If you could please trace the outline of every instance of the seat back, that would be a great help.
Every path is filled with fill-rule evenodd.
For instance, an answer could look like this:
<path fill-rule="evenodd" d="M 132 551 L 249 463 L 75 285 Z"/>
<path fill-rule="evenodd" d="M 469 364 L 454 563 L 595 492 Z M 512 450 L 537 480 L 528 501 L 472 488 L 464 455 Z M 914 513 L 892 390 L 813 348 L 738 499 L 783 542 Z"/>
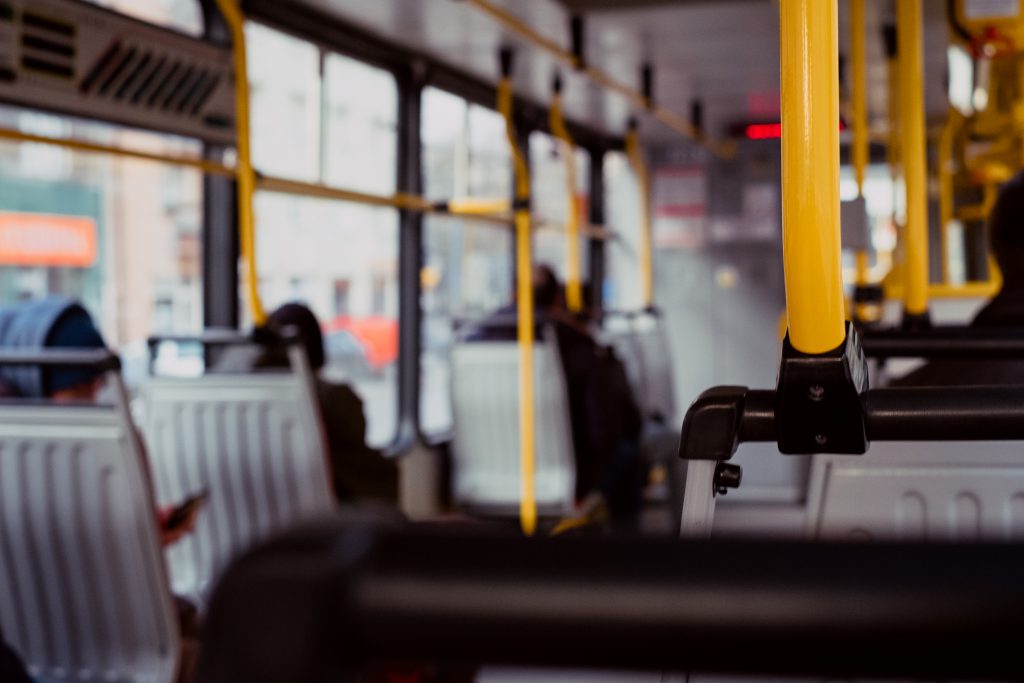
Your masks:
<path fill-rule="evenodd" d="M 495 514 L 513 514 L 518 508 L 521 488 L 519 436 L 519 350 L 517 344 L 509 342 L 463 342 L 455 345 L 452 354 L 452 383 L 454 438 L 454 496 L 465 507 Z M 533 348 L 534 410 L 536 454 L 535 484 L 538 507 L 543 514 L 560 515 L 573 508 L 576 472 L 564 374 L 555 343 L 538 343 Z"/>
<path fill-rule="evenodd" d="M 178 663 L 179 637 L 161 551 L 150 484 L 139 445 L 128 414 L 119 375 L 113 371 L 107 380 L 116 395 L 114 405 L 59 405 L 7 401 L 0 405 L 0 628 L 11 645 L 23 657 L 32 675 L 41 679 L 78 682 L 171 683 Z"/>
<path fill-rule="evenodd" d="M 294 345 L 288 349 L 291 370 L 206 375 L 196 378 L 154 378 L 143 387 L 140 419 L 148 448 L 159 504 L 173 505 L 203 490 L 208 494 L 194 533 L 167 550 L 172 586 L 176 593 L 188 596 L 203 606 L 220 573 L 235 556 L 276 533 L 335 510 L 335 502 L 331 490 L 328 451 L 311 371 L 301 347 Z"/>
<path fill-rule="evenodd" d="M 636 398 L 646 417 L 660 416 L 671 424 L 677 423 L 675 393 L 671 360 L 663 326 L 657 316 L 637 314 L 615 319 L 602 334 L 602 340 L 614 349 L 625 367 Z"/>
<path fill-rule="evenodd" d="M 1016 442 L 922 442 L 918 443 L 875 443 L 865 456 L 816 456 L 813 462 L 808 504 L 807 534 L 816 538 L 841 538 L 969 541 L 978 540 L 1024 540 L 1024 461 L 1021 457 L 1021 444 Z"/>

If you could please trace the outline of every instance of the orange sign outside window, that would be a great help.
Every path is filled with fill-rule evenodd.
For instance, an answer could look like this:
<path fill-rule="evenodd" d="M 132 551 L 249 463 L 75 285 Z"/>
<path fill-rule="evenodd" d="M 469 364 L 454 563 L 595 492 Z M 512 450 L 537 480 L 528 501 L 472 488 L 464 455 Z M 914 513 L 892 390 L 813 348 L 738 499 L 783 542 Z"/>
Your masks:
<path fill-rule="evenodd" d="M 0 212 L 0 264 L 7 265 L 63 267 L 90 267 L 95 264 L 97 256 L 96 222 L 92 219 L 85 217 L 27 213 Z"/>

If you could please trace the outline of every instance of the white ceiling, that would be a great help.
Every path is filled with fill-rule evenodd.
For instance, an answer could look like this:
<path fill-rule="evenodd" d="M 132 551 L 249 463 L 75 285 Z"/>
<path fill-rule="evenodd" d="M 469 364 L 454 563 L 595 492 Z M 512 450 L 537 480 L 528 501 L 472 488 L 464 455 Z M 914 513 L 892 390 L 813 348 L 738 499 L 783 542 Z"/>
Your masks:
<path fill-rule="evenodd" d="M 754 118 L 773 118 L 778 112 L 778 12 L 775 0 L 498 0 L 492 1 L 568 50 L 569 12 L 563 3 L 586 9 L 586 58 L 591 64 L 638 89 L 641 65 L 648 60 L 655 68 L 655 98 L 663 105 L 688 118 L 692 99 L 703 100 L 707 127 L 717 135 L 736 122 Z M 562 66 L 547 54 L 529 46 L 472 5 L 458 0 L 297 0 L 329 12 L 380 37 L 421 52 L 493 83 L 498 77 L 497 51 L 501 45 L 517 45 L 516 92 L 542 104 L 549 98 L 553 72 Z M 566 110 L 569 117 L 617 135 L 622 132 L 631 113 L 628 103 L 618 95 L 604 91 L 580 75 L 566 75 Z M 925 0 L 927 97 L 930 114 L 940 117 L 946 106 L 943 92 L 946 34 L 943 2 Z M 869 74 L 872 116 L 884 121 L 886 101 L 885 65 L 879 30 L 885 13 L 891 12 L 890 0 L 868 0 Z M 650 140 L 669 140 L 675 133 L 655 122 L 641 118 L 643 135 Z M 845 0 L 841 0 L 841 49 L 845 50 L 847 32 Z"/>

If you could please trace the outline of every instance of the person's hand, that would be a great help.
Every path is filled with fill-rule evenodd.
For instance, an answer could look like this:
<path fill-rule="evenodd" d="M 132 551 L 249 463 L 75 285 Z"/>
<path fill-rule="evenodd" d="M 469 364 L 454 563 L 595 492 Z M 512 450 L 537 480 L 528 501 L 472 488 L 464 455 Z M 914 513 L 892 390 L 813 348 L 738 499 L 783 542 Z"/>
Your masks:
<path fill-rule="evenodd" d="M 169 506 L 160 510 L 158 514 L 158 520 L 160 531 L 160 538 L 162 547 L 167 547 L 176 543 L 186 536 L 192 533 L 195 529 L 200 509 L 197 507 L 192 510 L 184 522 L 170 529 L 166 527 L 166 522 L 174 509 L 174 506 Z"/>

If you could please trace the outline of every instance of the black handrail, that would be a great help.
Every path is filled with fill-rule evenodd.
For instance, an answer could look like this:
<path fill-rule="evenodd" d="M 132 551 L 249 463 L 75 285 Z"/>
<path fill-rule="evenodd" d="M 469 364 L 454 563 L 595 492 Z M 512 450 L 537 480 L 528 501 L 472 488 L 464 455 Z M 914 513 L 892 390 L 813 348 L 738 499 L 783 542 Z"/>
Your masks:
<path fill-rule="evenodd" d="M 121 365 L 119 357 L 108 349 L 100 349 L 50 348 L 34 349 L 4 348 L 0 347 L 0 366 L 32 366 L 90 368 L 106 371 L 120 370 Z"/>
<path fill-rule="evenodd" d="M 881 330 L 867 329 L 861 331 L 861 347 L 867 357 L 878 358 L 971 359 L 1024 359 L 1024 329 L 1008 328 L 979 328 L 960 326 L 945 326 L 912 332 L 897 330 Z"/>
<path fill-rule="evenodd" d="M 954 387 L 889 388 L 869 390 L 861 398 L 867 441 L 969 441 L 1024 440 L 1024 387 L 1002 386 L 964 386 Z M 742 387 L 719 387 L 704 392 L 691 407 L 684 421 L 680 449 L 681 458 L 692 460 L 729 460 L 742 442 L 777 442 L 776 391 L 752 390 Z M 830 452 L 824 444 L 821 452 Z"/>
<path fill-rule="evenodd" d="M 245 557 L 229 571 L 215 593 L 205 628 L 201 683 L 267 683 L 339 680 L 369 662 L 466 662 L 543 666 L 631 668 L 711 673 L 982 680 L 1024 678 L 1024 662 L 1017 654 L 1024 621 L 1024 545 L 845 544 L 750 541 L 691 541 L 590 538 L 532 539 L 464 534 L 440 530 L 350 528 L 335 524 L 278 541 Z"/>

